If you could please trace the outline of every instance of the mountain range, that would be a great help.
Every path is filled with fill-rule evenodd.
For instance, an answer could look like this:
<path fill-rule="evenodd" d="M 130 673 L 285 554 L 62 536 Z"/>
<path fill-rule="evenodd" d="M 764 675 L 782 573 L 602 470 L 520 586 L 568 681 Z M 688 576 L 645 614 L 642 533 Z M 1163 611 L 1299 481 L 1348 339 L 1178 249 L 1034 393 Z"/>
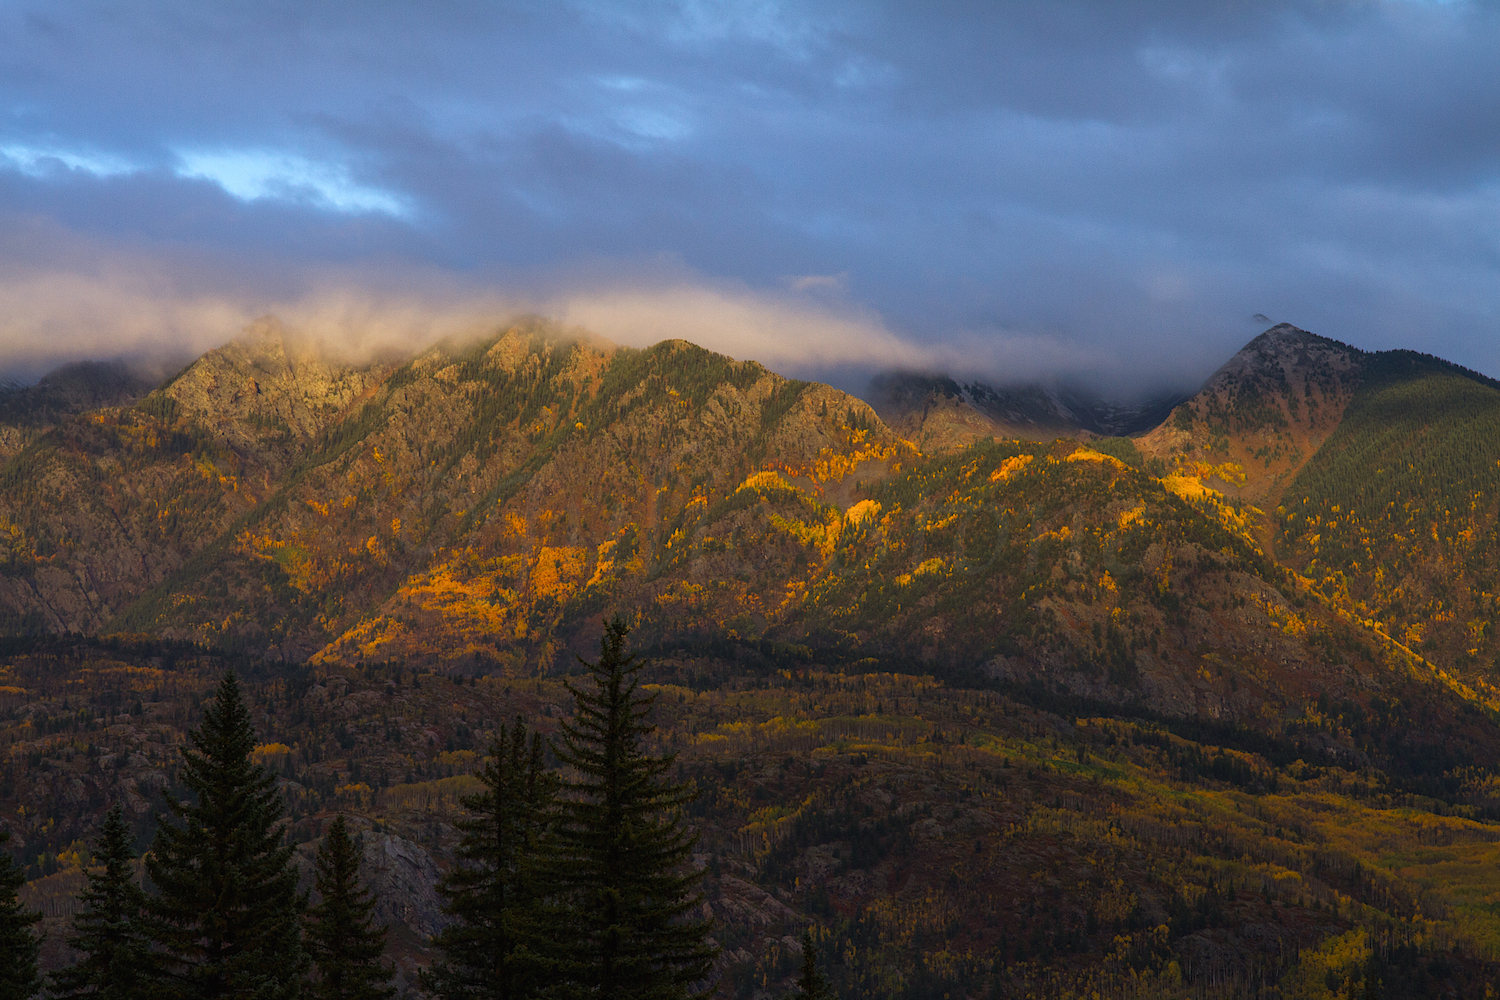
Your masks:
<path fill-rule="evenodd" d="M 560 678 L 597 647 L 603 619 L 622 615 L 664 696 L 659 723 L 707 794 L 697 812 L 734 991 L 748 997 L 789 975 L 798 923 L 815 918 L 838 937 L 840 982 L 869 996 L 1083 991 L 1134 976 L 1154 990 L 1243 991 L 1306 979 L 1308 997 L 1374 976 L 1470 984 L 1496 972 L 1500 927 L 1486 875 L 1444 883 L 1442 872 L 1487 859 L 1500 837 L 1500 647 L 1494 633 L 1500 511 L 1500 383 L 1434 357 L 1403 351 L 1370 353 L 1282 324 L 1254 338 L 1192 395 L 1128 409 L 1054 387 L 1005 388 L 902 373 L 876 380 L 870 403 L 675 340 L 637 351 L 535 318 L 406 357 L 345 361 L 268 317 L 157 386 L 112 366 L 78 365 L 0 397 L 0 609 L 12 750 L 0 806 L 43 821 L 14 823 L 44 897 L 63 878 L 115 781 L 132 787 L 142 836 L 155 819 L 145 792 L 171 782 L 171 753 L 211 673 L 238 664 L 262 709 L 267 751 L 295 801 L 293 833 L 313 838 L 332 809 L 354 812 L 416 871 L 447 864 L 455 796 L 495 723 L 518 710 L 546 729 L 565 701 Z M 386 902 L 411 966 L 442 915 Z M 1442 857 L 1391 851 L 1430 842 Z"/>

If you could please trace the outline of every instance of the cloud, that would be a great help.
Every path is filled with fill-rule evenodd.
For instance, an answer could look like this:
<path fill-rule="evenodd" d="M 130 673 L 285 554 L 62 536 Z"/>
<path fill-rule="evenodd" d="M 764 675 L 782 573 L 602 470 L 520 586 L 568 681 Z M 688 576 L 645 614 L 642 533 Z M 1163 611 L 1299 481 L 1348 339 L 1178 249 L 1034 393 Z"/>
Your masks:
<path fill-rule="evenodd" d="M 1498 375 L 1500 182 L 1500 9 L 1491 4 L 1281 0 L 1260 4 L 1100 3 L 1060 0 L 923 8 L 885 3 L 558 2 L 443 6 L 195 4 L 182 0 L 67 5 L 21 0 L 0 9 L 7 89 L 0 115 L 0 227 L 38 218 L 139 260 L 175 303 L 291 303 L 317 284 L 384 300 L 389 286 L 450 286 L 457 301 L 487 294 L 569 307 L 644 338 L 652 324 L 691 331 L 788 364 L 841 364 L 867 342 L 870 356 L 1093 375 L 1124 386 L 1199 380 L 1257 330 L 1243 318 L 1257 311 L 1366 347 L 1414 346 Z M 23 271 L 96 282 L 92 263 L 11 254 Z M 641 261 L 680 260 L 682 281 L 638 276 Z M 571 306 L 558 276 L 596 270 Z M 145 310 L 152 293 L 125 281 L 118 290 Z M 174 312 L 158 328 L 194 325 Z"/>
<path fill-rule="evenodd" d="M 406 216 L 410 210 L 405 198 L 394 193 L 357 182 L 345 166 L 316 162 L 295 154 L 257 149 L 235 150 L 185 150 L 178 153 L 180 163 L 175 172 L 180 177 L 213 181 L 231 195 L 245 201 L 272 198 L 295 202 L 304 201 L 316 207 L 351 213 L 377 212 L 395 216 Z"/>
<path fill-rule="evenodd" d="M 787 279 L 788 286 L 794 291 L 835 290 L 844 288 L 848 277 L 846 273 L 837 275 L 812 275 L 794 276 Z"/>
<path fill-rule="evenodd" d="M 929 367 L 940 362 L 944 351 L 906 341 L 890 331 L 873 315 L 840 313 L 763 294 L 684 285 L 664 288 L 613 288 L 575 291 L 554 302 L 551 311 L 566 324 L 583 327 L 619 343 L 640 347 L 667 339 L 683 339 L 736 358 L 759 361 L 773 370 L 803 372 L 825 368 Z"/>
<path fill-rule="evenodd" d="M 43 256 L 71 266 L 22 266 L 14 260 L 0 271 L 0 373 L 31 379 L 62 363 L 83 358 L 128 358 L 141 363 L 180 362 L 227 342 L 259 316 L 272 314 L 337 357 L 362 362 L 384 353 L 413 353 L 444 338 L 464 339 L 488 333 L 521 315 L 538 313 L 624 345 L 642 347 L 667 339 L 681 338 L 737 358 L 757 360 L 784 374 L 814 374 L 830 370 L 868 372 L 887 367 L 934 369 L 959 360 L 942 345 L 920 345 L 899 337 L 868 311 L 835 308 L 797 296 L 718 286 L 682 273 L 673 278 L 639 275 L 627 281 L 607 273 L 556 277 L 545 296 L 427 271 L 329 267 L 305 276 L 300 286 L 269 293 L 258 281 L 236 288 L 212 269 L 189 272 L 176 260 L 87 243 L 73 234 L 45 230 L 32 235 Z M 0 263 L 10 249 L 0 245 Z"/>
<path fill-rule="evenodd" d="M 111 154 L 57 147 L 44 147 L 22 144 L 0 145 L 0 160 L 6 166 L 32 178 L 46 179 L 61 170 L 77 170 L 99 177 L 108 177 L 131 173 L 137 168 L 123 158 Z"/>

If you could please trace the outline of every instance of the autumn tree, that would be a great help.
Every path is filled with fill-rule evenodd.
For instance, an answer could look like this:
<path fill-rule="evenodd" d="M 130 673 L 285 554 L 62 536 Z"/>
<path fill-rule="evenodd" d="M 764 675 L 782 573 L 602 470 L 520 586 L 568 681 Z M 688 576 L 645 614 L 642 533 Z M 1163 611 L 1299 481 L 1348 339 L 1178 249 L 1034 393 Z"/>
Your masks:
<path fill-rule="evenodd" d="M 373 918 L 374 898 L 360 883 L 361 860 L 359 846 L 349 835 L 343 815 L 336 817 L 329 826 L 315 859 L 316 887 L 321 902 L 310 908 L 304 917 L 304 942 L 310 957 L 316 963 L 317 975 L 310 993 L 318 1000 L 385 1000 L 396 993 L 389 984 L 394 970 L 383 961 L 386 928 L 376 926 Z"/>
<path fill-rule="evenodd" d="M 249 759 L 255 740 L 238 682 L 232 673 L 224 676 L 214 700 L 205 709 L 201 726 L 189 732 L 189 747 L 182 748 L 182 780 L 193 794 L 189 802 L 167 797 L 167 810 L 175 821 L 160 824 L 145 868 L 158 893 L 150 901 L 154 942 L 166 965 L 158 981 L 161 994 L 184 1000 L 251 998 L 255 1000 L 296 1000 L 309 966 L 300 942 L 300 914 L 305 902 L 297 891 L 297 876 L 280 821 L 284 807 L 271 774 Z"/>
<path fill-rule="evenodd" d="M 148 898 L 137 881 L 131 835 L 118 802 L 108 811 L 92 854 L 95 867 L 87 872 L 87 883 L 79 898 L 80 909 L 74 918 L 68 944 L 81 955 L 76 963 L 53 974 L 51 988 L 55 995 L 72 1000 L 95 997 L 99 1000 L 136 1000 L 146 995 L 153 975 L 154 959 L 147 923 Z"/>
<path fill-rule="evenodd" d="M 38 964 L 40 940 L 33 927 L 41 918 L 41 913 L 27 910 L 17 897 L 17 891 L 26 881 L 24 873 L 7 851 L 0 850 L 0 1000 L 26 1000 L 37 995 L 41 986 Z M 0 831 L 0 846 L 9 840 L 9 831 Z"/>
<path fill-rule="evenodd" d="M 718 951 L 706 941 L 711 924 L 694 916 L 703 903 L 698 891 L 702 873 L 691 868 L 690 853 L 694 839 L 683 828 L 681 810 L 696 794 L 692 786 L 669 779 L 674 755 L 652 753 L 646 742 L 656 727 L 647 722 L 654 698 L 641 689 L 641 662 L 624 651 L 628 628 L 617 618 L 606 626 L 598 662 L 583 662 L 590 680 L 569 688 L 575 699 L 575 717 L 562 725 L 557 755 L 577 776 L 564 784 L 560 824 L 553 858 L 555 882 L 564 899 L 557 939 L 567 944 L 559 959 L 573 992 L 602 1000 L 681 1000 L 708 995 L 702 988 Z"/>
<path fill-rule="evenodd" d="M 458 823 L 463 835 L 456 852 L 461 862 L 438 886 L 454 922 L 433 939 L 444 958 L 423 976 L 427 987 L 448 1000 L 516 1000 L 537 995 L 551 981 L 544 942 L 550 890 L 545 865 L 555 813 L 556 779 L 545 771 L 544 742 L 539 734 L 530 734 L 520 717 L 511 728 L 501 726 L 478 777 L 484 790 L 462 800 L 470 816 Z"/>

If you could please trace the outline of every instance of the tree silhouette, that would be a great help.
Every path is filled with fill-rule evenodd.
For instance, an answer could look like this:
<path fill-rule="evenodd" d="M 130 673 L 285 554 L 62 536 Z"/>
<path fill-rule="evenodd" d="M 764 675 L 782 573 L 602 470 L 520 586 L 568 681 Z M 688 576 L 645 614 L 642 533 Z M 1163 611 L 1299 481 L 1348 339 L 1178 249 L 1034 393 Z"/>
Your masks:
<path fill-rule="evenodd" d="M 646 739 L 656 728 L 646 721 L 654 699 L 640 691 L 640 663 L 623 650 L 628 628 L 617 618 L 606 626 L 598 663 L 584 661 L 593 683 L 585 687 L 568 686 L 577 703 L 573 721 L 562 723 L 558 757 L 575 770 L 578 778 L 564 784 L 554 877 L 565 898 L 558 938 L 569 947 L 560 958 L 573 989 L 601 1000 L 667 1000 L 708 995 L 694 990 L 708 977 L 717 951 L 705 941 L 711 924 L 691 915 L 703 904 L 698 889 L 703 873 L 689 869 L 692 838 L 681 827 L 681 808 L 697 795 L 692 786 L 667 779 L 675 757 L 648 753 Z"/>
<path fill-rule="evenodd" d="M 817 964 L 817 953 L 811 929 L 805 930 L 801 941 L 802 953 L 802 960 L 797 992 L 793 994 L 792 1000 L 834 1000 L 834 995 L 826 977 Z"/>
<path fill-rule="evenodd" d="M 24 872 L 6 851 L 0 850 L 0 1000 L 26 1000 L 37 995 L 41 986 L 38 968 L 40 940 L 32 928 L 41 918 L 41 913 L 26 910 L 15 893 L 26 882 Z M 0 845 L 9 840 L 9 831 L 0 831 Z"/>
<path fill-rule="evenodd" d="M 536 995 L 548 982 L 542 935 L 548 888 L 542 867 L 554 818 L 556 780 L 544 772 L 544 746 L 540 735 L 530 735 L 519 717 L 512 728 L 501 727 L 490 748 L 490 755 L 478 776 L 485 790 L 462 800 L 472 816 L 458 825 L 464 834 L 456 853 L 463 862 L 438 885 L 455 922 L 433 939 L 446 958 L 423 976 L 426 986 L 449 1000 L 513 1000 Z"/>
<path fill-rule="evenodd" d="M 298 996 L 309 964 L 300 943 L 299 918 L 304 901 L 298 894 L 292 847 L 285 844 L 280 823 L 284 808 L 271 774 L 248 759 L 255 742 L 237 679 L 226 673 L 214 701 L 205 708 L 202 725 L 189 733 L 191 748 L 183 748 L 182 778 L 196 801 L 167 800 L 168 811 L 180 823 L 160 825 L 145 867 L 159 894 L 150 900 L 153 935 L 167 966 L 157 983 L 160 994 L 194 1000 L 243 997 L 258 1000 L 290 1000 Z"/>
<path fill-rule="evenodd" d="M 67 943 L 82 955 L 75 964 L 55 972 L 52 979 L 52 991 L 60 997 L 108 1000 L 134 1000 L 145 995 L 155 967 L 147 921 L 148 897 L 137 882 L 131 836 L 118 802 L 108 811 L 94 848 L 93 861 L 102 868 L 87 872 L 87 884 L 80 897 L 81 908 L 73 920 L 73 933 Z"/>
<path fill-rule="evenodd" d="M 309 909 L 304 918 L 304 938 L 306 950 L 317 967 L 317 978 L 309 992 L 320 1000 L 385 1000 L 396 993 L 389 983 L 394 970 L 382 961 L 385 945 L 386 929 L 375 925 L 372 915 L 375 903 L 371 893 L 360 885 L 361 858 L 358 844 L 348 835 L 346 820 L 341 814 L 330 824 L 315 859 L 316 887 L 322 901 Z"/>

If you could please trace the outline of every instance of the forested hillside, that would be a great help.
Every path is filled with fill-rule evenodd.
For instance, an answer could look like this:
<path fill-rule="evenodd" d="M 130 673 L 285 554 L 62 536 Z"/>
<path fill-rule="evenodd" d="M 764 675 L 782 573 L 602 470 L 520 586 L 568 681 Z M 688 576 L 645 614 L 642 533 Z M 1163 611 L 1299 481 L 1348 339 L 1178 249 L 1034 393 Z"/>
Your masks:
<path fill-rule="evenodd" d="M 841 996 L 1252 996 L 1278 982 L 1287 996 L 1350 996 L 1349 989 L 1467 989 L 1500 975 L 1492 849 L 1500 840 L 1500 689 L 1492 634 L 1500 389 L 1469 372 L 1410 353 L 1367 354 L 1286 326 L 1257 338 L 1164 424 L 1138 439 L 988 440 L 923 453 L 854 397 L 675 341 L 634 351 L 530 319 L 473 342 L 440 345 L 411 358 L 339 361 L 268 320 L 143 396 L 50 409 L 0 471 L 0 598 L 7 644 L 0 659 L 1 813 L 51 931 L 45 961 L 55 964 L 97 824 L 117 800 L 140 847 L 149 842 L 164 790 L 180 793 L 177 748 L 226 669 L 245 678 L 261 763 L 273 769 L 307 859 L 336 813 L 364 833 L 364 860 L 406 989 L 447 921 L 434 887 L 453 861 L 462 806 L 495 733 L 516 715 L 549 736 L 573 711 L 564 680 L 618 614 L 648 665 L 661 746 L 680 753 L 673 774 L 701 790 L 687 811 L 708 885 L 725 995 L 766 998 L 789 990 L 802 930 L 814 927 Z"/>
<path fill-rule="evenodd" d="M 650 659 L 659 746 L 679 753 L 675 774 L 701 789 L 687 814 L 720 944 L 723 995 L 783 994 L 797 968 L 796 937 L 814 926 L 839 996 L 1036 995 L 1253 996 L 1270 981 L 1299 984 L 1300 996 L 1330 996 L 1366 980 L 1476 987 L 1500 972 L 1487 958 L 1500 941 L 1492 905 L 1497 844 L 1490 779 L 1465 786 L 1398 774 L 1369 763 L 1393 727 L 1491 726 L 1484 716 L 1398 718 L 1387 702 L 1319 701 L 1281 734 L 1116 709 L 1036 688 L 949 685 L 928 674 L 847 671 L 812 663 L 797 666 L 745 647 L 733 660 L 680 653 Z M 498 726 L 519 714 L 550 735 L 573 703 L 560 678 L 465 678 L 383 663 L 361 667 L 277 668 L 245 684 L 259 741 L 253 757 L 277 773 L 306 870 L 331 817 L 344 813 L 364 836 L 364 865 L 406 985 L 431 955 L 426 940 L 449 923 L 433 889 L 455 846 L 460 797 L 480 787 L 472 776 Z M 109 801 L 122 801 L 139 848 L 150 842 L 163 791 L 181 795 L 176 751 L 229 662 L 184 646 L 76 643 L 11 647 L 5 681 L 14 703 L 2 736 L 11 748 L 0 797 L 31 881 L 22 898 L 46 914 L 47 963 L 62 962 L 61 931 L 89 862 L 89 843 Z M 1482 763 L 1453 770 L 1472 779 L 1491 773 Z"/>
<path fill-rule="evenodd" d="M 1315 581 L 1324 594 L 1350 603 L 1388 634 L 1476 682 L 1495 683 L 1500 670 L 1500 649 L 1492 625 L 1500 616 L 1496 595 L 1500 552 L 1500 385 L 1440 360 L 1406 351 L 1372 355 L 1362 384 L 1339 427 L 1288 488 L 1277 510 L 1282 548 L 1289 563 Z"/>

